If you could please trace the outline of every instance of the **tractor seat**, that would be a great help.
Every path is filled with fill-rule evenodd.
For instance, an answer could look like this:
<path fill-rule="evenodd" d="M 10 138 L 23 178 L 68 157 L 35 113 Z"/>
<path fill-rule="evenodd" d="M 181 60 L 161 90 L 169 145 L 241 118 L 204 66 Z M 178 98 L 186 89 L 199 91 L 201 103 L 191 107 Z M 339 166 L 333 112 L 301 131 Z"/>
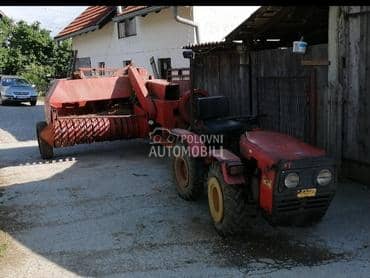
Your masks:
<path fill-rule="evenodd" d="M 201 124 L 198 129 L 201 133 L 210 134 L 239 134 L 243 133 L 245 128 L 242 122 L 235 120 L 222 118 L 229 116 L 229 105 L 227 97 L 223 96 L 212 96 L 210 97 L 199 97 L 195 99 L 195 115 L 196 119 L 201 121 Z"/>

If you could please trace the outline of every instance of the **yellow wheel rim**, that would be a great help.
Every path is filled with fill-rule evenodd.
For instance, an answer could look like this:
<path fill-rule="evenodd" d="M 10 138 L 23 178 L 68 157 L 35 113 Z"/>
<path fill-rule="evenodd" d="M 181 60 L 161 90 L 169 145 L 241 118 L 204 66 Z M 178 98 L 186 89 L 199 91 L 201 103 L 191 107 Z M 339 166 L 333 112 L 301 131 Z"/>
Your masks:
<path fill-rule="evenodd" d="M 210 213 L 214 221 L 214 222 L 219 223 L 223 218 L 224 211 L 223 200 L 223 196 L 221 187 L 216 177 L 210 177 L 207 182 L 208 186 L 208 201 L 209 205 Z"/>

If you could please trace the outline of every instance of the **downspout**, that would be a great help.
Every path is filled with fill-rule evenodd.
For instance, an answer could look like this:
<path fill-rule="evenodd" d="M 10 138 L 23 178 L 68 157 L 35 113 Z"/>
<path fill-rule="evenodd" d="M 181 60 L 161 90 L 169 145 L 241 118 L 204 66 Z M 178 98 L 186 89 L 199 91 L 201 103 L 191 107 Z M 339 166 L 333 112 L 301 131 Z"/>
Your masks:
<path fill-rule="evenodd" d="M 197 24 L 193 23 L 195 22 L 190 20 L 179 16 L 178 12 L 178 8 L 177 6 L 173 6 L 173 10 L 174 18 L 177 22 L 191 26 L 195 28 L 196 38 L 196 44 L 199 44 L 200 42 L 199 28 Z"/>

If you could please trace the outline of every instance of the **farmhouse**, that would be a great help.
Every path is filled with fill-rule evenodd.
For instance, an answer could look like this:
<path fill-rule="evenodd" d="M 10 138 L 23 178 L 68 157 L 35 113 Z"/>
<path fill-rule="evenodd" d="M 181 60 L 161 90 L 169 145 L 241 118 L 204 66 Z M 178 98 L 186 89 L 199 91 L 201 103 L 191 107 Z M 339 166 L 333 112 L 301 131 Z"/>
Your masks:
<path fill-rule="evenodd" d="M 76 67 L 121 67 L 131 62 L 135 64 L 149 69 L 156 68 L 160 77 L 166 77 L 168 68 L 189 68 L 189 61 L 182 57 L 182 47 L 187 44 L 191 44 L 200 42 L 220 40 L 254 11 L 257 7 L 203 7 L 183 6 L 179 7 L 161 6 L 91 6 L 82 13 L 60 32 L 54 39 L 62 40 L 71 38 L 76 57 Z"/>

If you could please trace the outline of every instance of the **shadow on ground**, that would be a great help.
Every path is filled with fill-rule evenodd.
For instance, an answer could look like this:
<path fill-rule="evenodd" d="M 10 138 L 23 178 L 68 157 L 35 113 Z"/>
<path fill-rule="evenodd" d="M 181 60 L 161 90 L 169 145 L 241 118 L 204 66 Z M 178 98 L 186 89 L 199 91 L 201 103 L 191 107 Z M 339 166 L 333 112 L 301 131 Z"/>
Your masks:
<path fill-rule="evenodd" d="M 0 118 L 1 125 L 0 128 L 7 133 L 16 140 L 11 141 L 21 141 L 36 140 L 36 122 L 44 120 L 44 106 L 42 105 L 30 106 L 29 104 L 17 103 L 11 103 L 13 104 L 1 105 L 0 108 L 0 114 L 3 118 Z M 2 142 L 4 143 L 10 143 L 8 142 Z M 2 141 L 0 139 L 0 144 Z"/>
<path fill-rule="evenodd" d="M 55 161 L 43 161 L 38 158 L 37 146 L 26 147 L 22 149 L 0 150 L 0 156 L 11 157 L 0 171 L 0 188 L 0 228 L 22 245 L 63 268 L 82 276 L 97 276 L 138 272 L 153 275 L 167 274 L 177 270 L 188 275 L 231 275 L 254 272 L 267 272 L 302 266 L 317 266 L 338 262 L 345 262 L 357 256 L 363 256 L 369 242 L 370 225 L 368 220 L 370 195 L 368 187 L 347 183 L 341 184 L 339 191 L 321 224 L 308 228 L 273 228 L 259 218 L 242 238 L 223 239 L 218 236 L 210 223 L 206 199 L 195 202 L 187 202 L 179 198 L 175 191 L 168 161 L 148 157 L 149 145 L 143 139 L 123 142 L 101 143 L 88 146 L 80 146 L 58 150 Z M 15 263 L 14 267 L 21 269 L 23 265 Z"/>

